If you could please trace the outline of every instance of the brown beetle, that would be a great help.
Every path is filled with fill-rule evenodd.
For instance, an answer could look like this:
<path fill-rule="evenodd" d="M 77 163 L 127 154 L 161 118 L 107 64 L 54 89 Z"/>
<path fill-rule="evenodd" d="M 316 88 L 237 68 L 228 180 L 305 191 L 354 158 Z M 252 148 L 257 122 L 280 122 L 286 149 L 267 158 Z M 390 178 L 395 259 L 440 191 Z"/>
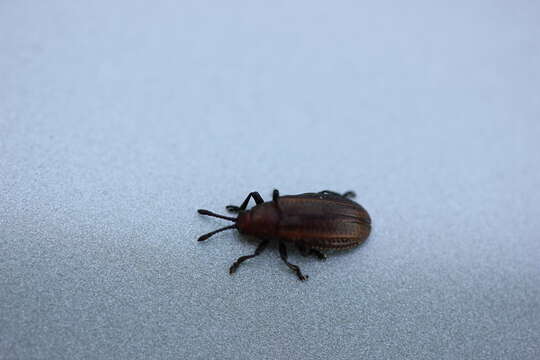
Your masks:
<path fill-rule="evenodd" d="M 320 250 L 339 250 L 352 248 L 360 244 L 369 236 L 371 229 L 371 220 L 367 211 L 360 205 L 349 198 L 355 198 L 355 193 L 351 191 L 341 194 L 327 190 L 316 193 L 308 193 L 286 196 L 280 196 L 278 190 L 274 190 L 272 202 L 265 202 L 258 192 L 251 192 L 240 206 L 230 205 L 226 207 L 229 211 L 239 213 L 237 218 L 229 217 L 213 213 L 199 208 L 198 212 L 203 215 L 213 216 L 235 222 L 235 224 L 211 232 L 200 237 L 197 241 L 204 241 L 216 233 L 230 229 L 238 229 L 240 233 L 257 237 L 263 240 L 252 255 L 243 256 L 237 259 L 229 269 L 230 274 L 234 273 L 241 263 L 260 254 L 272 239 L 278 240 L 281 259 L 294 271 L 300 280 L 305 280 L 309 277 L 301 273 L 299 266 L 287 262 L 287 251 L 285 243 L 291 243 L 296 245 L 304 256 L 311 254 L 315 255 L 320 259 L 327 258 Z M 257 205 L 246 211 L 248 203 L 252 197 Z"/>

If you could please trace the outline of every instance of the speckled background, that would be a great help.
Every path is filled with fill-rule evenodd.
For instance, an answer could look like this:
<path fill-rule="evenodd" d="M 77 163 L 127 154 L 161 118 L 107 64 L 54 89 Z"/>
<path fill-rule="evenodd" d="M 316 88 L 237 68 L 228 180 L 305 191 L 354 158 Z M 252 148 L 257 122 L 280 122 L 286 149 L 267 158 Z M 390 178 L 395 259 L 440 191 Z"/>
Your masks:
<path fill-rule="evenodd" d="M 2 1 L 0 5 L 0 359 L 166 358 L 196 359 L 540 359 L 540 7 L 534 1 L 411 2 L 165 1 Z M 290 259 L 311 277 L 302 284 L 280 260 L 275 245 L 230 276 L 226 270 L 237 257 L 253 252 L 255 244 L 231 231 L 197 244 L 196 237 L 227 223 L 195 214 L 199 206 L 223 212 L 225 204 L 240 203 L 249 191 L 258 190 L 268 200 L 274 186 L 286 194 L 326 189 L 358 191 L 358 199 L 371 213 L 375 228 L 363 247 L 318 261 L 291 251 Z"/>

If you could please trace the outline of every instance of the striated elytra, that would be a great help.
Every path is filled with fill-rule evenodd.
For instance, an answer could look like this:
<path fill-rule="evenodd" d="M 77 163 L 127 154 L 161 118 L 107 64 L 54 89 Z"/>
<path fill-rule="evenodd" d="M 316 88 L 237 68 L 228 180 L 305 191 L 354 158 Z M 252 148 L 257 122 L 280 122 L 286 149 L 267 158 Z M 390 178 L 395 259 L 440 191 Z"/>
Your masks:
<path fill-rule="evenodd" d="M 311 254 L 316 256 L 320 259 L 325 259 L 326 255 L 320 251 L 329 250 L 339 250 L 348 249 L 359 245 L 369 236 L 371 229 L 371 219 L 367 211 L 361 205 L 350 199 L 356 197 L 352 190 L 342 194 L 327 190 L 316 193 L 307 193 L 296 195 L 280 196 L 278 190 L 274 190 L 272 201 L 265 202 L 257 191 L 250 193 L 239 207 L 232 205 L 226 207 L 228 211 L 239 213 L 236 218 L 216 214 L 207 210 L 199 209 L 200 214 L 234 221 L 234 225 L 224 227 L 199 237 L 198 241 L 204 241 L 216 233 L 230 229 L 237 229 L 240 233 L 253 236 L 262 240 L 253 254 L 239 257 L 229 269 L 230 274 L 234 273 L 241 263 L 260 254 L 267 246 L 270 240 L 278 240 L 280 257 L 290 269 L 294 271 L 300 280 L 306 280 L 309 276 L 302 274 L 298 266 L 288 262 L 286 243 L 295 244 L 304 256 Z M 252 208 L 246 211 L 248 203 L 252 197 L 257 204 Z"/>

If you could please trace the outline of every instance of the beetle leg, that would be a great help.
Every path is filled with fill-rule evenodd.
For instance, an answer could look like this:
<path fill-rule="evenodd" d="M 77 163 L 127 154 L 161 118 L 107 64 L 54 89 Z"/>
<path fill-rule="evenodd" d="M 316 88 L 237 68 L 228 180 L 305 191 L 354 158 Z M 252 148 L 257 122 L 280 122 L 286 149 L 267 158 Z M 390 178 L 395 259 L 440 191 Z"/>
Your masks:
<path fill-rule="evenodd" d="M 302 256 L 306 257 L 310 255 L 315 255 L 318 259 L 322 260 L 326 260 L 327 258 L 327 256 L 323 253 L 315 249 L 307 249 L 302 245 L 297 245 L 297 247 L 300 252 Z"/>
<path fill-rule="evenodd" d="M 273 192 L 273 201 L 276 202 L 278 201 L 279 195 L 279 191 L 276 189 L 274 189 Z"/>
<path fill-rule="evenodd" d="M 310 249 L 308 253 L 308 254 L 313 255 L 315 255 L 318 259 L 322 260 L 326 260 L 327 258 L 326 254 L 323 253 L 315 249 Z"/>
<path fill-rule="evenodd" d="M 241 210 L 239 206 L 232 205 L 228 205 L 227 204 L 226 209 L 230 212 L 236 213 L 241 211 Z"/>
<path fill-rule="evenodd" d="M 288 256 L 287 253 L 287 249 L 284 243 L 280 241 L 279 246 L 279 250 L 281 259 L 285 262 L 288 267 L 295 272 L 299 280 L 303 281 L 308 279 L 308 275 L 303 275 L 298 266 L 290 263 L 287 260 Z"/>
<path fill-rule="evenodd" d="M 242 211 L 246 209 L 250 199 L 253 198 L 256 203 L 256 204 L 260 204 L 264 202 L 264 201 L 261 196 L 258 192 L 251 192 L 246 198 L 243 202 L 240 207 L 234 205 L 230 205 L 226 206 L 226 209 L 231 212 L 237 212 Z"/>
<path fill-rule="evenodd" d="M 338 193 L 333 191 L 328 190 L 324 190 L 318 193 L 321 194 L 329 194 L 337 196 L 339 196 L 347 198 L 355 198 L 356 196 L 355 192 L 353 191 L 348 191 L 343 194 Z"/>
<path fill-rule="evenodd" d="M 306 248 L 302 245 L 297 244 L 296 246 L 299 251 L 300 252 L 302 256 L 307 257 L 309 254 Z"/>
<path fill-rule="evenodd" d="M 280 216 L 281 216 L 282 211 L 278 200 L 279 200 L 280 194 L 279 196 L 279 191 L 276 189 L 274 189 L 273 192 L 273 202 Z"/>
<path fill-rule="evenodd" d="M 268 240 L 265 240 L 259 244 L 256 249 L 254 253 L 251 255 L 242 256 L 237 259 L 230 268 L 229 271 L 230 274 L 233 274 L 240 265 L 243 262 L 248 259 L 258 256 L 265 249 L 269 242 Z"/>

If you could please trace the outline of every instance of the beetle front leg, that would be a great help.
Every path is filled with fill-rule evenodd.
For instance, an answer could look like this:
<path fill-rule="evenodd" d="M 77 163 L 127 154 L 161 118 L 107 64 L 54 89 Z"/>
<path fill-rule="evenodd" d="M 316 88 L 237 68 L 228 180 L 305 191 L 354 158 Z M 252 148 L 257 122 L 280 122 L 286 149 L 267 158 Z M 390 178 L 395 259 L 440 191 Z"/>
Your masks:
<path fill-rule="evenodd" d="M 295 272 L 299 280 L 303 281 L 308 279 L 310 277 L 307 275 L 303 275 L 300 269 L 297 265 L 292 264 L 287 261 L 288 256 L 287 254 L 287 250 L 285 245 L 282 241 L 279 244 L 279 250 L 281 259 L 285 262 L 288 267 Z"/>
<path fill-rule="evenodd" d="M 242 211 L 246 209 L 250 199 L 253 198 L 256 203 L 256 204 L 260 204 L 264 202 L 264 201 L 261 196 L 258 192 L 251 192 L 240 206 L 230 205 L 226 206 L 226 209 L 231 212 L 237 212 L 235 213 Z"/>
<path fill-rule="evenodd" d="M 260 243 L 253 254 L 251 255 L 242 256 L 237 259 L 229 269 L 229 273 L 232 275 L 240 265 L 244 261 L 257 256 L 261 254 L 267 246 L 269 242 L 268 240 L 264 240 L 264 241 Z"/>

